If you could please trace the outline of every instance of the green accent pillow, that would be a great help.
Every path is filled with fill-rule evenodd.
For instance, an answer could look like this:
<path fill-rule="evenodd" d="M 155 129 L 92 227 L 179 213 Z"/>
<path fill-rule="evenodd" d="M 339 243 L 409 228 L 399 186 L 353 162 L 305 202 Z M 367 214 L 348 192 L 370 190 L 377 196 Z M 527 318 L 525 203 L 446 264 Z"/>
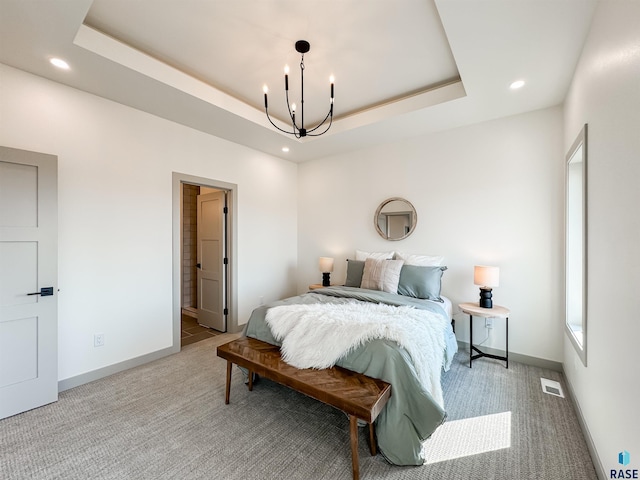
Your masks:
<path fill-rule="evenodd" d="M 365 262 L 356 260 L 347 260 L 347 274 L 345 284 L 345 286 L 350 287 L 360 287 L 361 285 Z"/>
<path fill-rule="evenodd" d="M 398 294 L 406 296 L 443 302 L 440 296 L 441 288 L 441 280 L 443 273 L 447 268 L 446 266 L 418 266 L 406 264 L 402 266 L 398 288 Z"/>

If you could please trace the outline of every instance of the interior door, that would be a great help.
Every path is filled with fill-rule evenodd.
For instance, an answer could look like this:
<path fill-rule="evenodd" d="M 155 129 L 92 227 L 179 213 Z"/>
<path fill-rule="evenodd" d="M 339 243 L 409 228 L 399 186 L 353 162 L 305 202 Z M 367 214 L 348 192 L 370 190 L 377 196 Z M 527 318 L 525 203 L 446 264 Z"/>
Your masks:
<path fill-rule="evenodd" d="M 226 289 L 226 266 L 225 217 L 226 195 L 225 191 L 221 191 L 197 196 L 197 253 L 198 323 L 222 332 L 226 332 L 226 315 L 225 311 Z"/>
<path fill-rule="evenodd" d="M 57 368 L 57 156 L 0 147 L 0 419 L 56 401 L 58 397 Z"/>

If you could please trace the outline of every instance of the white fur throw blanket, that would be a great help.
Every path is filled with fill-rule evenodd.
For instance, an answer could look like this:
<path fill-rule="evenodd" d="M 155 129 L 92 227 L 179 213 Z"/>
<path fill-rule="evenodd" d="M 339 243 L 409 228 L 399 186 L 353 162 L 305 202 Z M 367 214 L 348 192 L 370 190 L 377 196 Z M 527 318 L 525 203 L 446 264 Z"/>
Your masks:
<path fill-rule="evenodd" d="M 411 357 L 420 383 L 439 405 L 443 407 L 443 400 L 440 376 L 443 363 L 447 322 L 443 317 L 431 312 L 404 306 L 399 307 L 382 304 L 357 302 L 349 302 L 345 304 L 321 304 L 285 305 L 270 308 L 267 312 L 266 321 L 276 339 L 282 342 L 281 351 L 284 361 L 298 368 L 329 368 L 349 352 L 370 340 L 385 339 L 393 341 L 406 350 Z"/>

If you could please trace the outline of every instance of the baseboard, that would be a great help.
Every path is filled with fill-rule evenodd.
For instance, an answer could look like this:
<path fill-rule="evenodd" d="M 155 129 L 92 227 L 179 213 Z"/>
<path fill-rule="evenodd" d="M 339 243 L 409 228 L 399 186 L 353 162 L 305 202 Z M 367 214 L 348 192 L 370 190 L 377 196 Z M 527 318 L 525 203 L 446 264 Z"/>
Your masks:
<path fill-rule="evenodd" d="M 181 313 L 188 316 L 193 318 L 198 319 L 198 312 L 196 308 L 192 307 L 182 307 Z"/>
<path fill-rule="evenodd" d="M 607 476 L 596 450 L 595 445 L 591 436 L 580 407 L 577 401 L 571 384 L 567 376 L 564 375 L 568 395 L 571 401 L 586 443 L 597 475 L 599 480 L 607 480 Z"/>
<path fill-rule="evenodd" d="M 60 392 L 91 382 L 134 367 L 140 366 L 178 352 L 180 351 L 180 347 L 172 347 L 174 346 L 130 359 L 116 364 L 111 365 L 95 370 L 62 380 L 58 381 L 58 391 Z"/>
<path fill-rule="evenodd" d="M 563 372 L 563 367 L 562 363 L 546 359 L 520 354 L 513 352 L 509 352 L 509 361 L 512 361 L 528 365 L 547 369 L 559 372 Z M 484 347 L 477 347 L 487 353 L 495 355 L 504 356 L 504 350 L 494 349 L 490 347 Z M 459 349 L 469 351 L 469 344 L 466 342 L 458 341 Z"/>
<path fill-rule="evenodd" d="M 244 333 L 244 332 L 248 325 L 248 323 L 244 323 L 244 324 L 237 325 L 235 329 L 228 327 L 228 329 L 227 333 L 234 333 L 232 334 L 240 333 Z"/>

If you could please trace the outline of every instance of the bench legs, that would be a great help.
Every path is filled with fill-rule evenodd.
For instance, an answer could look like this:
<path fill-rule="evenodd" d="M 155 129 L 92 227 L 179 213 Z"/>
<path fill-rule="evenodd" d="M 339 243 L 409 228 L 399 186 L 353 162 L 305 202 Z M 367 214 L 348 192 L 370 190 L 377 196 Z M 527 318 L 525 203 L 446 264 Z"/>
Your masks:
<path fill-rule="evenodd" d="M 372 456 L 376 456 L 377 455 L 375 438 L 374 431 L 374 427 L 373 423 L 369 423 L 369 433 L 370 447 L 370 451 Z"/>
<path fill-rule="evenodd" d="M 228 361 L 227 362 L 226 384 L 225 393 L 225 404 L 229 404 L 230 394 L 230 390 L 232 371 L 232 362 Z"/>
<path fill-rule="evenodd" d="M 358 446 L 358 440 L 357 417 L 349 414 L 350 426 L 350 438 L 352 458 L 353 478 L 355 480 L 359 480 L 359 469 Z"/>
<path fill-rule="evenodd" d="M 355 480 L 359 480 L 359 467 L 358 444 L 358 434 L 357 417 L 349 414 L 350 428 L 350 438 L 352 458 L 353 478 Z M 370 449 L 372 456 L 376 456 L 376 446 L 374 432 L 374 427 L 373 423 L 368 423 L 369 431 L 369 437 Z"/>
<path fill-rule="evenodd" d="M 232 368 L 233 364 L 231 361 L 227 361 L 226 385 L 225 392 L 225 404 L 229 404 L 230 396 L 230 389 L 232 373 Z M 253 372 L 249 369 L 249 375 L 248 388 L 251 392 L 253 388 Z"/>
<path fill-rule="evenodd" d="M 352 458 L 353 478 L 355 480 L 359 480 L 359 467 L 358 444 L 358 432 L 357 417 L 349 414 L 350 430 L 350 438 Z M 233 363 L 231 361 L 227 361 L 226 383 L 225 394 L 225 404 L 229 404 L 232 372 L 232 367 Z M 373 423 L 369 423 L 369 437 L 370 449 L 372 456 L 376 456 L 376 446 L 374 434 L 374 428 Z M 249 382 L 248 387 L 249 391 L 252 391 L 253 385 L 253 372 L 249 370 Z"/>

